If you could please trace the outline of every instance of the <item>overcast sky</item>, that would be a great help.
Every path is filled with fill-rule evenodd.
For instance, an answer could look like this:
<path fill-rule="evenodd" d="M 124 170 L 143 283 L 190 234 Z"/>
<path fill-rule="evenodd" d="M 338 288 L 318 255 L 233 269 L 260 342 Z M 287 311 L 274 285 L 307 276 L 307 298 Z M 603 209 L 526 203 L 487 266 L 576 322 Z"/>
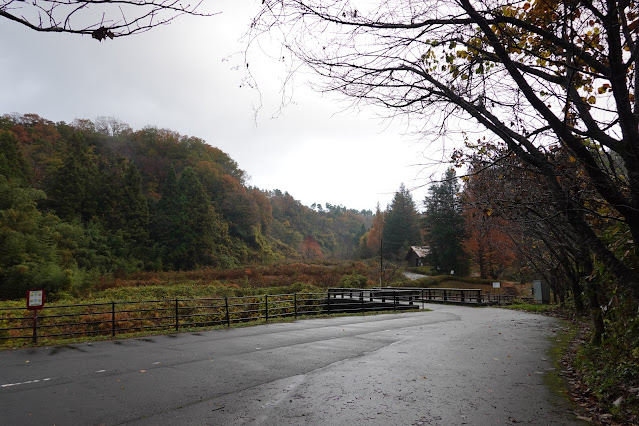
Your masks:
<path fill-rule="evenodd" d="M 243 44 L 239 40 L 247 29 L 253 13 L 247 2 L 211 1 L 222 14 L 208 18 L 180 17 L 171 24 L 140 35 L 98 42 L 87 36 L 38 33 L 4 19 L 0 20 L 0 77 L 1 84 L 0 113 L 35 113 L 49 120 L 71 122 L 76 118 L 116 117 L 137 130 L 148 125 L 171 129 L 184 135 L 197 136 L 228 153 L 251 178 L 249 183 L 262 189 L 287 191 L 304 204 L 329 203 L 357 209 L 374 209 L 378 202 L 385 208 L 402 182 L 409 188 L 428 184 L 434 169 L 415 165 L 427 162 L 438 153 L 424 153 L 426 147 L 414 136 L 405 136 L 408 129 L 400 123 L 383 123 L 370 109 L 344 111 L 345 102 L 332 96 L 319 94 L 306 86 L 304 75 L 299 75 L 294 87 L 293 102 L 274 118 L 281 99 L 280 91 L 285 72 L 277 62 L 252 56 L 251 71 L 258 81 L 260 92 L 242 85 Z M 413 198 L 421 210 L 426 187 L 414 191 Z M 255 107 L 262 107 L 255 117 Z M 444 171 L 440 167 L 435 177 Z"/>

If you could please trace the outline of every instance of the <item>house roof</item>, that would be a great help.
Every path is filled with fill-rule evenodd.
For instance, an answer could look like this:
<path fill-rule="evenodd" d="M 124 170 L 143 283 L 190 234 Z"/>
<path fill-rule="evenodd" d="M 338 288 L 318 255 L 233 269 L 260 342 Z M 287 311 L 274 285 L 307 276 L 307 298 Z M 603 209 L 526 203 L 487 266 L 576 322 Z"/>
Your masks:
<path fill-rule="evenodd" d="M 419 258 L 423 258 L 427 256 L 429 252 L 429 247 L 425 246 L 411 246 L 408 253 L 407 252 L 407 256 L 412 252 L 414 252 Z"/>

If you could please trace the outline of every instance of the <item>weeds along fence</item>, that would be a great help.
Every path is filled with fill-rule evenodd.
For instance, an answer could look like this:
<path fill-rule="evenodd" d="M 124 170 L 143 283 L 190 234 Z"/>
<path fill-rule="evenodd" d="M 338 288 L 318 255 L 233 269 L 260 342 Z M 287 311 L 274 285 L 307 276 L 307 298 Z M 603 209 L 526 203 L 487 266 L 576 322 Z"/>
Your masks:
<path fill-rule="evenodd" d="M 32 339 L 35 344 L 40 339 L 60 339 L 101 335 L 114 337 L 119 334 L 158 330 L 172 330 L 177 331 L 199 327 L 226 326 L 244 322 L 311 315 L 386 310 L 410 309 L 415 300 L 414 290 L 385 290 L 381 295 L 372 290 L 356 289 L 330 289 L 324 293 L 302 293 L 238 297 L 128 301 L 65 305 L 47 305 L 41 310 L 34 313 L 23 308 L 0 308 L 0 345 L 6 346 L 20 340 Z M 372 299 L 383 296 L 384 302 Z"/>

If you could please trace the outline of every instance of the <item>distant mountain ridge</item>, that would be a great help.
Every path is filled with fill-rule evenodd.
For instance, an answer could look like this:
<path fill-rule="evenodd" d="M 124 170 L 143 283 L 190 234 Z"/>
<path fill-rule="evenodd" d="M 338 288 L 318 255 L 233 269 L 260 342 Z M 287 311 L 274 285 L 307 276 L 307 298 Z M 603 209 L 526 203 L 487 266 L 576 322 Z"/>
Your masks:
<path fill-rule="evenodd" d="M 33 114 L 0 116 L 0 188 L 4 200 L 0 204 L 2 237 L 8 243 L 0 254 L 0 297 L 22 294 L 25 286 L 39 282 L 54 291 L 84 285 L 102 274 L 136 270 L 194 269 L 207 266 L 224 268 L 253 263 L 267 263 L 290 259 L 313 258 L 354 258 L 358 256 L 360 238 L 372 224 L 373 213 L 333 205 L 306 207 L 286 192 L 278 190 L 266 191 L 246 184 L 246 174 L 229 155 L 196 137 L 185 136 L 171 130 L 149 127 L 135 131 L 117 119 L 101 117 L 95 120 L 75 120 L 71 123 L 55 123 Z"/>

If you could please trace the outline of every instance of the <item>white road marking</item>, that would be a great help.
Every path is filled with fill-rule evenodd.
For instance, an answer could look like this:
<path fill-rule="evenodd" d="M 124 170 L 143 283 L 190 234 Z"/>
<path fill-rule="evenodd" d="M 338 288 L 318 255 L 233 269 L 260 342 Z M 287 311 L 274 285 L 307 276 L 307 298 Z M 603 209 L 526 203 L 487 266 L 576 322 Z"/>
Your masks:
<path fill-rule="evenodd" d="M 38 383 L 41 382 L 45 382 L 50 380 L 53 378 L 46 378 L 41 380 L 39 379 L 28 381 L 23 382 L 13 383 L 4 384 L 0 385 L 0 388 L 5 388 L 22 385 Z"/>

